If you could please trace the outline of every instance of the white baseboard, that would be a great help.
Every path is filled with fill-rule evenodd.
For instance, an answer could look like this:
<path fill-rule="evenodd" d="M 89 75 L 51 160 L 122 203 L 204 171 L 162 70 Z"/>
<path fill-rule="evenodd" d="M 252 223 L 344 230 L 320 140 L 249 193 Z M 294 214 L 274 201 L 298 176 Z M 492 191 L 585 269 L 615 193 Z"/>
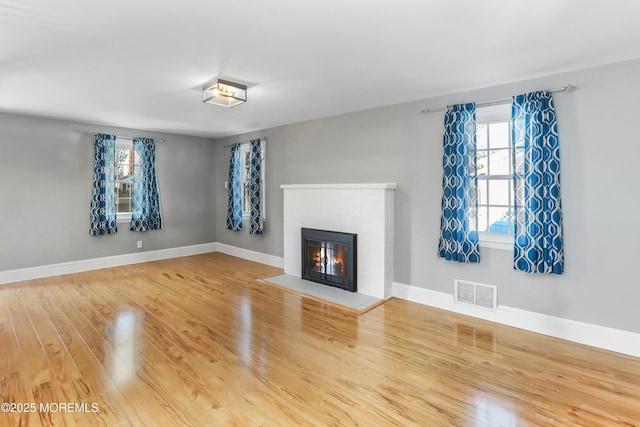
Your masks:
<path fill-rule="evenodd" d="M 284 268 L 284 258 L 259 252 L 236 247 L 222 243 L 216 243 L 216 250 L 223 253 L 256 262 L 279 268 Z"/>
<path fill-rule="evenodd" d="M 474 317 L 550 336 L 629 355 L 640 357 L 640 334 L 622 330 L 556 317 L 506 306 L 500 306 L 494 311 L 482 309 L 454 302 L 453 294 L 445 293 L 394 282 L 392 293 L 395 297 L 465 315 Z"/>
<path fill-rule="evenodd" d="M 0 285 L 23 281 L 101 269 L 133 264 L 215 252 L 220 252 L 252 261 L 276 267 L 283 268 L 284 262 L 283 258 L 258 252 L 240 248 L 217 242 L 165 249 L 97 258 L 54 264 L 11 270 L 0 271 Z"/>
<path fill-rule="evenodd" d="M 126 265 L 167 259 L 213 252 L 217 250 L 217 243 L 202 244 L 173 248 L 112 256 L 54 264 L 18 269 L 12 270 L 0 271 L 0 284 L 4 284 L 22 281 L 75 273 Z"/>

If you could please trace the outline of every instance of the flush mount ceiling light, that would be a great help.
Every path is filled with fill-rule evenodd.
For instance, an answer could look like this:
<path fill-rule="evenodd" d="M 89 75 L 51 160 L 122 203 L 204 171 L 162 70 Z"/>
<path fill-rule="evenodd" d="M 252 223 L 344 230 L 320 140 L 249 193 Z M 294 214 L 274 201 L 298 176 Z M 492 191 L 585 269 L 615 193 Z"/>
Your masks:
<path fill-rule="evenodd" d="M 247 86 L 226 80 L 218 79 L 211 83 L 203 86 L 203 102 L 230 108 L 247 101 Z"/>

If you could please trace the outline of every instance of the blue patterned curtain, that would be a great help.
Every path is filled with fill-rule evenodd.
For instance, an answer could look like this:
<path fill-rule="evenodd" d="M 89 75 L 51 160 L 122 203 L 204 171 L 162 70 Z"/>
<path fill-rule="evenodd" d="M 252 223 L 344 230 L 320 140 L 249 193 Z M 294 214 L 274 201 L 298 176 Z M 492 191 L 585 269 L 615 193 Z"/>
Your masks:
<path fill-rule="evenodd" d="M 532 273 L 547 273 L 562 274 L 564 265 L 563 234 L 560 192 L 560 160 L 556 117 L 551 94 L 545 91 L 514 96 L 512 106 L 512 139 L 514 147 L 515 228 L 514 269 Z"/>
<path fill-rule="evenodd" d="M 237 231 L 243 229 L 242 218 L 242 197 L 241 176 L 242 178 L 241 161 L 240 144 L 236 143 L 231 147 L 231 151 L 229 168 L 228 191 L 227 229 Z"/>
<path fill-rule="evenodd" d="M 260 139 L 250 141 L 249 189 L 250 195 L 250 234 L 263 234 L 264 220 L 262 201 L 262 193 L 263 189 L 262 176 L 262 159 L 263 157 L 261 141 Z"/>
<path fill-rule="evenodd" d="M 116 168 L 115 145 L 116 139 L 115 135 L 96 134 L 94 142 L 94 174 L 92 196 L 90 207 L 90 234 L 94 235 L 115 234 L 117 231 L 115 189 Z"/>
<path fill-rule="evenodd" d="M 441 223 L 441 231 L 438 250 L 439 257 L 460 262 L 480 262 L 477 227 L 477 188 L 476 165 L 476 124 L 475 103 L 447 106 L 444 123 L 443 189 Z"/>
<path fill-rule="evenodd" d="M 162 219 L 160 199 L 155 167 L 155 144 L 153 139 L 147 138 L 133 138 L 133 146 L 135 154 L 140 160 L 140 165 L 138 169 L 134 171 L 133 180 L 132 219 L 130 229 L 132 231 L 142 231 L 158 229 L 162 229 Z"/>

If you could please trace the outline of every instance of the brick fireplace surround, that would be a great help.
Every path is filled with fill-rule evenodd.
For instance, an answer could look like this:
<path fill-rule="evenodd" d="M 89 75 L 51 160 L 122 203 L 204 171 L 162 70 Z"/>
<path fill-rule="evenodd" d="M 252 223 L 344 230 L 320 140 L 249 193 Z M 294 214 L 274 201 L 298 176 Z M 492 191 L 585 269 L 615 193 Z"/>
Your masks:
<path fill-rule="evenodd" d="M 358 234 L 358 292 L 367 295 L 382 299 L 391 297 L 393 277 L 394 205 L 395 183 L 366 183 L 364 184 L 312 184 L 280 185 L 284 192 L 284 266 L 285 274 L 301 278 L 301 227 Z"/>

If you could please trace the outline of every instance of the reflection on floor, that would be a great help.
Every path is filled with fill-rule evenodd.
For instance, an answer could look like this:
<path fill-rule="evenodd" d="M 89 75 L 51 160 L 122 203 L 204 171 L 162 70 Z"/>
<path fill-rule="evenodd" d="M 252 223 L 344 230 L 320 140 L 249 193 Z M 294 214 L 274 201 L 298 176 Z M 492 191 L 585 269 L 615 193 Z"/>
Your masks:
<path fill-rule="evenodd" d="M 291 275 L 284 274 L 263 279 L 262 281 L 282 287 L 292 291 L 319 299 L 330 303 L 335 304 L 363 313 L 375 307 L 384 302 L 384 300 L 360 293 L 354 293 L 330 286 L 325 285 L 302 279 Z"/>
<path fill-rule="evenodd" d="M 256 279 L 281 275 L 282 269 L 217 253 L 212 253 L 65 275 L 0 286 L 0 404 L 0 426 L 467 426 L 471 427 L 518 426 L 640 426 L 640 359 L 606 351 L 394 298 L 361 315 L 352 310 Z"/>

